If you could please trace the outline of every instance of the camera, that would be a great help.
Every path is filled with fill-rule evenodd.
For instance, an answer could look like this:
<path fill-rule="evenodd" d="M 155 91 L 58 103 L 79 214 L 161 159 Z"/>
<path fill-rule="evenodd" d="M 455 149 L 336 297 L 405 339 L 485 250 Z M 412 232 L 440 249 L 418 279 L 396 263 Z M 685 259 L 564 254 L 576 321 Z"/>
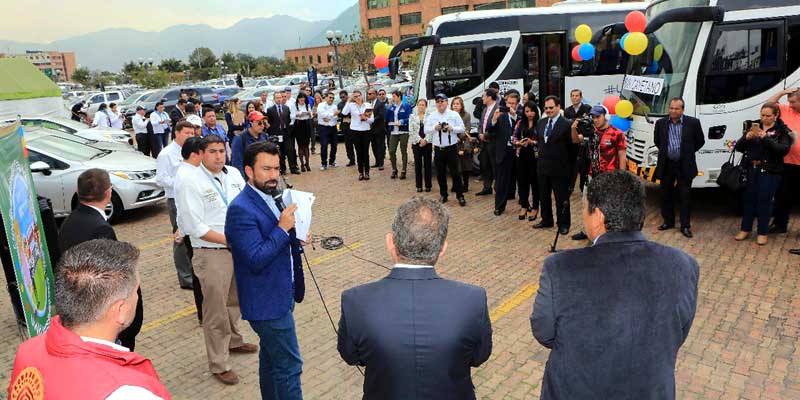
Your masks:
<path fill-rule="evenodd" d="M 502 105 L 498 108 L 501 113 L 507 113 L 511 110 L 510 109 L 508 106 Z"/>
<path fill-rule="evenodd" d="M 594 122 L 590 116 L 587 115 L 582 117 L 578 120 L 577 128 L 576 129 L 578 133 L 586 137 L 594 133 L 595 129 Z"/>
<path fill-rule="evenodd" d="M 441 122 L 440 124 L 441 130 L 446 130 L 448 126 L 448 123 L 446 122 Z"/>

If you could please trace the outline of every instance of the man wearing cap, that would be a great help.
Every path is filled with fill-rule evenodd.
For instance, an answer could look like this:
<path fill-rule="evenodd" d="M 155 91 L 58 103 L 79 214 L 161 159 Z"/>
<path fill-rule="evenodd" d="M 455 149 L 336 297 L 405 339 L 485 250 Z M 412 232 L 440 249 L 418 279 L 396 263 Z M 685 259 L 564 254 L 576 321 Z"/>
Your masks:
<path fill-rule="evenodd" d="M 253 143 L 268 141 L 268 137 L 264 132 L 269 126 L 265 116 L 259 111 L 253 111 L 248 116 L 251 125 L 240 135 L 235 136 L 232 142 L 231 147 L 232 154 L 231 161 L 232 166 L 239 170 L 240 173 L 244 174 L 243 164 L 245 149 Z M 243 175 L 244 180 L 248 178 Z"/>
<path fill-rule="evenodd" d="M 145 109 L 141 106 L 136 106 L 136 113 L 132 118 L 132 124 L 137 145 L 138 150 L 149 157 L 151 154 L 150 145 L 148 137 L 148 120 L 145 116 Z"/>
<path fill-rule="evenodd" d="M 588 155 L 587 161 L 589 164 L 588 181 L 602 173 L 615 170 L 627 170 L 626 148 L 627 148 L 625 135 L 622 131 L 610 125 L 607 119 L 607 110 L 601 105 L 593 106 L 589 113 L 594 123 L 594 132 L 589 136 L 587 149 Z M 575 144 L 584 143 L 585 136 L 577 132 L 578 121 L 577 119 L 572 123 L 571 130 L 572 139 Z M 572 240 L 585 240 L 589 237 L 582 231 L 572 236 Z"/>
<path fill-rule="evenodd" d="M 201 138 L 202 136 L 202 129 L 203 121 L 198 115 L 192 114 L 186 117 L 186 121 L 190 123 L 194 128 L 194 136 Z M 191 104 L 188 104 L 187 107 L 192 106 Z"/>
<path fill-rule="evenodd" d="M 447 95 L 440 93 L 435 96 L 436 106 L 436 111 L 432 113 L 426 118 L 424 130 L 426 137 L 430 137 L 434 150 L 434 160 L 442 203 L 446 203 L 448 199 L 447 169 L 449 169 L 452 181 L 452 186 L 456 194 L 459 204 L 463 207 L 466 203 L 464 198 L 461 178 L 458 166 L 460 161 L 456 145 L 465 132 L 463 121 L 455 111 L 449 109 Z"/>
<path fill-rule="evenodd" d="M 178 232 L 177 221 L 177 211 L 175 197 L 175 180 L 178 168 L 183 160 L 181 148 L 187 139 L 194 136 L 194 125 L 182 119 L 176 125 L 176 138 L 160 152 L 157 158 L 156 183 L 164 188 L 168 206 L 169 215 L 173 233 Z M 192 267 L 185 244 L 181 242 L 173 242 L 173 258 L 180 287 L 187 290 L 193 290 L 192 275 Z"/>

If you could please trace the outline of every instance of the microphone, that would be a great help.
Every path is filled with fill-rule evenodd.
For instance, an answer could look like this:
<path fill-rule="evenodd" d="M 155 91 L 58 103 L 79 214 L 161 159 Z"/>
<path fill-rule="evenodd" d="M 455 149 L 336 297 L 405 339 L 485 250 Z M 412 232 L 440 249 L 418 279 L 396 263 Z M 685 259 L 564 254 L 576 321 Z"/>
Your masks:
<path fill-rule="evenodd" d="M 283 202 L 282 198 L 283 190 L 277 187 L 270 189 L 268 194 L 271 195 L 279 211 L 279 212 L 283 212 L 285 208 L 285 204 Z"/>

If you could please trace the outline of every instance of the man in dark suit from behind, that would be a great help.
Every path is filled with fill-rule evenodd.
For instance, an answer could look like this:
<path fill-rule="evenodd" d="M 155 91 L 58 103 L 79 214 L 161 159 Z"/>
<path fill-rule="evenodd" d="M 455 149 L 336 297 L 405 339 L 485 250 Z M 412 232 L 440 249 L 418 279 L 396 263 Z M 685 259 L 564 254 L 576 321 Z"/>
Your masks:
<path fill-rule="evenodd" d="M 554 196 L 556 204 L 556 213 L 558 228 L 561 235 L 567 235 L 571 224 L 569 200 L 569 179 L 575 163 L 571 133 L 571 121 L 560 115 L 561 105 L 560 99 L 555 96 L 549 96 L 544 101 L 545 117 L 538 122 L 536 128 L 539 146 L 539 157 L 537 163 L 538 180 L 540 191 L 542 219 L 534 228 L 548 228 L 553 226 L 553 210 L 551 200 L 551 192 Z"/>
<path fill-rule="evenodd" d="M 649 241 L 640 233 L 645 217 L 645 191 L 643 183 L 633 174 L 619 170 L 602 173 L 593 178 L 586 187 L 583 214 L 584 226 L 593 246 L 559 253 L 545 259 L 530 321 L 533 335 L 539 343 L 551 350 L 545 369 L 540 399 L 675 399 L 675 368 L 677 353 L 689 333 L 696 309 L 699 268 L 695 259 L 680 250 Z"/>
<path fill-rule="evenodd" d="M 104 239 L 117 240 L 115 232 L 111 225 L 107 222 L 107 217 L 105 213 L 105 207 L 111 201 L 112 193 L 112 187 L 108 171 L 96 168 L 87 170 L 79 175 L 77 183 L 77 195 L 80 203 L 77 207 L 62 224 L 59 235 L 59 246 L 62 252 L 78 244 L 95 239 Z M 143 319 L 143 307 L 141 290 L 139 287 L 135 318 L 131 325 L 120 333 L 118 338 L 123 346 L 134 352 L 135 339 L 141 328 Z"/>
<path fill-rule="evenodd" d="M 440 278 L 433 267 L 447 249 L 448 212 L 439 202 L 415 196 L 397 210 L 391 232 L 386 234 L 386 245 L 395 264 L 390 274 L 379 281 L 349 289 L 342 294 L 338 338 L 338 351 L 347 364 L 366 366 L 363 399 L 387 400 L 458 399 L 475 399 L 470 367 L 479 366 L 490 357 L 492 346 L 492 335 L 485 290 L 478 287 Z"/>
<path fill-rule="evenodd" d="M 657 228 L 662 231 L 673 228 L 675 224 L 675 199 L 677 191 L 678 205 L 680 212 L 681 233 L 687 238 L 693 238 L 691 230 L 689 197 L 693 179 L 697 176 L 698 171 L 695 154 L 704 144 L 704 137 L 700 120 L 684 114 L 685 101 L 678 97 L 671 99 L 669 107 L 669 116 L 660 119 L 656 122 L 654 130 L 654 144 L 659 150 L 655 176 L 660 178 L 661 195 L 661 211 L 663 219 L 663 224 Z"/>

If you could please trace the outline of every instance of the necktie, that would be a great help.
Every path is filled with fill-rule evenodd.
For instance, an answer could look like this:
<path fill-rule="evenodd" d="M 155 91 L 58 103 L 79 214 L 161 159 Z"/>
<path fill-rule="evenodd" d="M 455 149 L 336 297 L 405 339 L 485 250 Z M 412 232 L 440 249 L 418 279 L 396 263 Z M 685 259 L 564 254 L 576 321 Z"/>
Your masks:
<path fill-rule="evenodd" d="M 278 105 L 278 115 L 280 123 L 279 125 L 280 129 L 282 129 L 284 128 L 283 123 L 282 109 L 280 105 Z"/>
<path fill-rule="evenodd" d="M 545 142 L 547 142 L 550 134 L 551 134 L 553 125 L 553 121 L 554 120 L 550 119 L 546 128 L 545 133 Z"/>

